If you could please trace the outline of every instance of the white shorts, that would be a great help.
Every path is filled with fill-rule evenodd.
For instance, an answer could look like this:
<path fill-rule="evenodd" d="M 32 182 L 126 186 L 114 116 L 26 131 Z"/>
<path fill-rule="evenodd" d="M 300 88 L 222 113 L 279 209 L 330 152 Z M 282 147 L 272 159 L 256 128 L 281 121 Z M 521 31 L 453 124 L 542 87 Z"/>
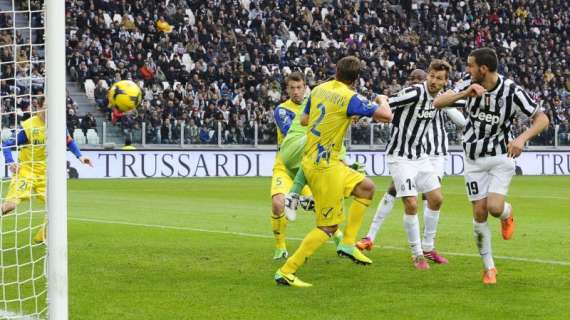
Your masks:
<path fill-rule="evenodd" d="M 445 174 L 444 167 L 445 169 L 446 156 L 429 156 L 429 160 L 433 168 L 434 173 L 438 179 L 441 184 L 441 182 Z"/>
<path fill-rule="evenodd" d="M 499 155 L 497 156 L 484 157 L 473 160 L 465 158 L 465 174 L 464 174 L 467 192 L 468 197 L 470 201 L 474 201 L 486 198 L 489 193 L 495 193 L 503 195 L 507 195 L 509 186 L 513 175 L 515 174 L 515 160 L 506 156 L 508 155 Z"/>
<path fill-rule="evenodd" d="M 411 160 L 399 157 L 388 156 L 387 159 L 388 168 L 392 176 L 397 193 L 397 197 L 416 196 L 420 193 L 430 192 L 436 189 L 440 188 L 440 183 L 436 175 L 433 170 L 432 166 L 428 157 L 423 158 L 416 160 Z"/>

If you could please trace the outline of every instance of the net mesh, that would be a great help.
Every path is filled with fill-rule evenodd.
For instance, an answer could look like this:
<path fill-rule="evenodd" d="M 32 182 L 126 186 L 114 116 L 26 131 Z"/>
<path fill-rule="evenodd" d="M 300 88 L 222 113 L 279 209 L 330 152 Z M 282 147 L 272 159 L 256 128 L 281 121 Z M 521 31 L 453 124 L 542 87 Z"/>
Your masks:
<path fill-rule="evenodd" d="M 0 109 L 3 158 L 0 162 L 2 170 L 1 196 L 2 212 L 0 219 L 0 319 L 38 319 L 47 318 L 46 245 L 35 238 L 44 225 L 47 212 L 45 203 L 41 200 L 45 195 L 45 161 L 37 161 L 45 151 L 43 132 L 38 139 L 35 135 L 38 127 L 32 127 L 35 136 L 24 144 L 18 137 L 23 121 L 38 115 L 37 104 L 44 94 L 45 75 L 44 52 L 43 1 L 27 0 L 0 0 Z M 10 170 L 14 165 L 6 166 L 7 153 L 11 153 L 18 169 L 15 174 Z M 21 156 L 27 152 L 28 156 Z"/>

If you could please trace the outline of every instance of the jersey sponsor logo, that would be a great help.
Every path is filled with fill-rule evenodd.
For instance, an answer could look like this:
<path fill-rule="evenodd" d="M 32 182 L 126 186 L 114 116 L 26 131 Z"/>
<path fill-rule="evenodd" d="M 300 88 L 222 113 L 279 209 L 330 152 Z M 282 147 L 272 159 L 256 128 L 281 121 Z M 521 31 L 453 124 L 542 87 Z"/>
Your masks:
<path fill-rule="evenodd" d="M 419 110 L 418 113 L 417 117 L 420 119 L 433 119 L 435 116 L 436 110 L 427 110 L 423 109 L 425 110 Z"/>
<path fill-rule="evenodd" d="M 496 114 L 488 113 L 475 109 L 477 110 L 472 111 L 470 114 L 471 117 L 482 122 L 485 122 L 492 125 L 498 124 L 500 121 L 500 116 Z"/>

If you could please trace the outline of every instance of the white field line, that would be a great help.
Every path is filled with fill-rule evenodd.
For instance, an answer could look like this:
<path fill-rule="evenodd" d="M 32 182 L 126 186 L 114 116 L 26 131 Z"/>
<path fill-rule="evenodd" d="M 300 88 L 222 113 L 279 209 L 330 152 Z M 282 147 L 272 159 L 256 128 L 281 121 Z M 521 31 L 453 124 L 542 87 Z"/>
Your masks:
<path fill-rule="evenodd" d="M 212 230 L 197 228 L 172 226 L 155 224 L 131 223 L 133 222 L 106 220 L 100 219 L 84 218 L 70 217 L 69 220 L 94 223 L 109 224 L 133 226 L 159 229 L 172 230 L 188 231 L 221 234 L 233 235 L 247 237 L 264 238 L 273 239 L 273 235 L 271 235 L 237 232 L 216 230 Z M 570 261 L 549 260 L 543 259 L 537 259 L 521 257 L 501 256 L 494 256 L 495 258 L 507 260 L 555 265 L 570 266 Z M 450 252 L 440 252 L 448 255 L 470 257 L 479 257 L 479 255 L 477 254 Z M 384 249 L 400 251 L 407 251 L 407 248 L 388 246 L 382 246 Z M 288 240 L 294 240 L 301 241 L 303 238 L 288 238 Z"/>

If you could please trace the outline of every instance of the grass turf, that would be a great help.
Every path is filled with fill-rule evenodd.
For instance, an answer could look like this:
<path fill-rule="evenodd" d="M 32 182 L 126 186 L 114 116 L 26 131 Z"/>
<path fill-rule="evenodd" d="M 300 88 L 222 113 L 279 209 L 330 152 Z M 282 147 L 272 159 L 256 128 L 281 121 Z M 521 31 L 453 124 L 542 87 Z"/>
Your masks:
<path fill-rule="evenodd" d="M 314 284 L 314 288 L 302 289 L 276 286 L 271 277 L 282 262 L 272 261 L 273 243 L 270 222 L 269 178 L 106 180 L 74 180 L 69 183 L 69 230 L 70 314 L 72 319 L 392 319 L 405 319 L 425 317 L 439 319 L 523 318 L 566 319 L 570 290 L 570 240 L 568 236 L 570 181 L 567 177 L 514 177 L 509 199 L 514 207 L 518 227 L 512 241 L 501 240 L 498 220 L 491 219 L 494 254 L 498 256 L 547 261 L 543 263 L 496 258 L 499 283 L 493 287 L 483 287 L 480 278 L 481 262 L 473 241 L 470 208 L 466 198 L 462 177 L 449 177 L 444 182 L 444 202 L 436 246 L 451 262 L 446 266 L 434 266 L 428 271 L 415 271 L 411 264 L 402 222 L 403 207 L 398 203 L 381 231 L 377 243 L 381 246 L 368 254 L 375 264 L 363 267 L 336 256 L 332 243 L 325 244 L 298 272 L 300 278 Z M 300 212 L 297 221 L 288 225 L 289 253 L 296 249 L 301 238 L 315 225 L 312 214 Z M 378 188 L 373 206 L 368 210 L 360 234 L 365 233 L 377 202 L 388 183 L 387 178 L 374 178 Z"/>

